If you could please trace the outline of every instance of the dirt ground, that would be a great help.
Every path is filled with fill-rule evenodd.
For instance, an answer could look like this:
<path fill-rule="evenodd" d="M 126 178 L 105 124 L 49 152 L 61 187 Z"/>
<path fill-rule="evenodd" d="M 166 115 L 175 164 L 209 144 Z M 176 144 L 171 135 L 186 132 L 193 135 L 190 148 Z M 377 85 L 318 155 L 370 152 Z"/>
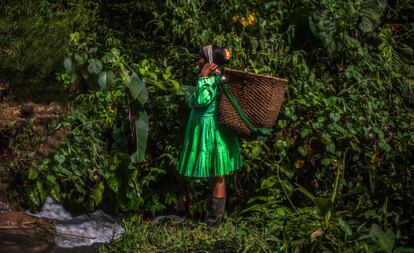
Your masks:
<path fill-rule="evenodd" d="M 28 121 L 34 123 L 40 123 L 39 121 L 46 119 L 52 119 L 60 117 L 65 112 L 60 105 L 56 104 L 39 104 L 31 102 L 22 103 L 13 101 L 15 102 L 6 102 L 0 104 L 0 129 L 6 125 L 15 123 L 19 121 Z"/>
<path fill-rule="evenodd" d="M 62 131 L 59 132 L 52 128 L 52 123 L 56 120 L 68 113 L 61 104 L 56 103 L 42 104 L 29 101 L 10 101 L 3 99 L 0 103 L 0 201 L 9 203 L 8 198 L 6 193 L 9 186 L 14 183 L 15 170 L 20 170 L 25 166 L 19 161 L 23 158 L 29 156 L 34 153 L 34 158 L 38 158 L 47 157 L 50 151 L 52 145 L 55 150 L 63 137 L 66 137 L 66 133 Z M 56 133 L 60 139 L 56 140 Z M 23 166 L 15 166 L 20 164 Z"/>

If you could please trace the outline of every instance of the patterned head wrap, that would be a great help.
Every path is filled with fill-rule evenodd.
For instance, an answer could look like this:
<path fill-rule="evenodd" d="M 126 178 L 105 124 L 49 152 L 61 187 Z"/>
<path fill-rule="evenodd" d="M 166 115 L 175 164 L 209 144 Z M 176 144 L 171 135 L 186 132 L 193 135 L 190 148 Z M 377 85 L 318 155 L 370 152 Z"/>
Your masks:
<path fill-rule="evenodd" d="M 203 48 L 204 53 L 207 58 L 209 63 L 213 63 L 213 51 L 212 44 L 208 45 Z"/>

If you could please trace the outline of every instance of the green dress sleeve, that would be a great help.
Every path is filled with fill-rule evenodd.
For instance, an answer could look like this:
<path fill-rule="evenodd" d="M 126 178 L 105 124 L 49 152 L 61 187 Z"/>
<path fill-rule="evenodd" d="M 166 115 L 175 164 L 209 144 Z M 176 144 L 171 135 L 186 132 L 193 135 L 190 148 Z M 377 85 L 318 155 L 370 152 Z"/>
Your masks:
<path fill-rule="evenodd" d="M 193 108 L 198 108 L 203 107 L 208 105 L 213 101 L 217 94 L 218 90 L 218 85 L 220 81 L 220 76 L 216 75 L 208 77 L 201 77 L 197 80 L 195 89 L 193 93 L 191 95 L 189 99 L 189 106 Z"/>

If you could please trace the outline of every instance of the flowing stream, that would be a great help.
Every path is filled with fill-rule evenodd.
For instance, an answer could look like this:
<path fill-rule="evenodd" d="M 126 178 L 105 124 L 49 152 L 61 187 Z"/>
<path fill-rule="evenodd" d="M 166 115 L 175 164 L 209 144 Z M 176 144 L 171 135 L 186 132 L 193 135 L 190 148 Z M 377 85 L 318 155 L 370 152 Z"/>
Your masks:
<path fill-rule="evenodd" d="M 0 252 L 14 252 L 18 253 L 29 252 L 84 252 L 97 252 L 99 246 L 110 241 L 120 236 L 123 232 L 122 227 L 117 224 L 116 220 L 107 214 L 100 210 L 96 211 L 92 213 L 78 216 L 73 216 L 67 211 L 60 204 L 54 203 L 52 199 L 48 196 L 40 212 L 34 213 L 26 213 L 34 216 L 51 219 L 56 223 L 56 234 L 51 242 L 47 243 L 41 247 L 35 243 L 30 242 L 30 237 L 26 235 L 26 240 L 13 240 L 13 237 L 9 237 L 0 236 Z M 0 234 L 5 233 L 0 230 Z"/>

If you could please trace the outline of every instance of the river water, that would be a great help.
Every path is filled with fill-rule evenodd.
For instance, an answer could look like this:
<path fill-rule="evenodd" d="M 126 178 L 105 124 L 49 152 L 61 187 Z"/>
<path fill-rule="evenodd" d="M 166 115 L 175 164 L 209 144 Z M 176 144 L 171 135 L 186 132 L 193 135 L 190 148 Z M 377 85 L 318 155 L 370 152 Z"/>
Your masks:
<path fill-rule="evenodd" d="M 54 220 L 56 225 L 56 235 L 54 238 L 54 242 L 46 247 L 33 246 L 29 243 L 24 244 L 20 242 L 9 245 L 8 250 L 4 251 L 7 245 L 1 245 L 0 252 L 13 252 L 19 253 L 34 252 L 52 252 L 61 253 L 70 252 L 74 253 L 79 252 L 86 253 L 98 251 L 99 246 L 110 241 L 120 236 L 123 232 L 122 227 L 118 224 L 116 220 L 107 214 L 100 210 L 96 211 L 92 213 L 78 216 L 74 216 L 63 208 L 60 204 L 54 203 L 52 199 L 48 196 L 40 212 L 34 213 L 27 212 L 28 214 L 39 217 L 48 218 Z"/>

